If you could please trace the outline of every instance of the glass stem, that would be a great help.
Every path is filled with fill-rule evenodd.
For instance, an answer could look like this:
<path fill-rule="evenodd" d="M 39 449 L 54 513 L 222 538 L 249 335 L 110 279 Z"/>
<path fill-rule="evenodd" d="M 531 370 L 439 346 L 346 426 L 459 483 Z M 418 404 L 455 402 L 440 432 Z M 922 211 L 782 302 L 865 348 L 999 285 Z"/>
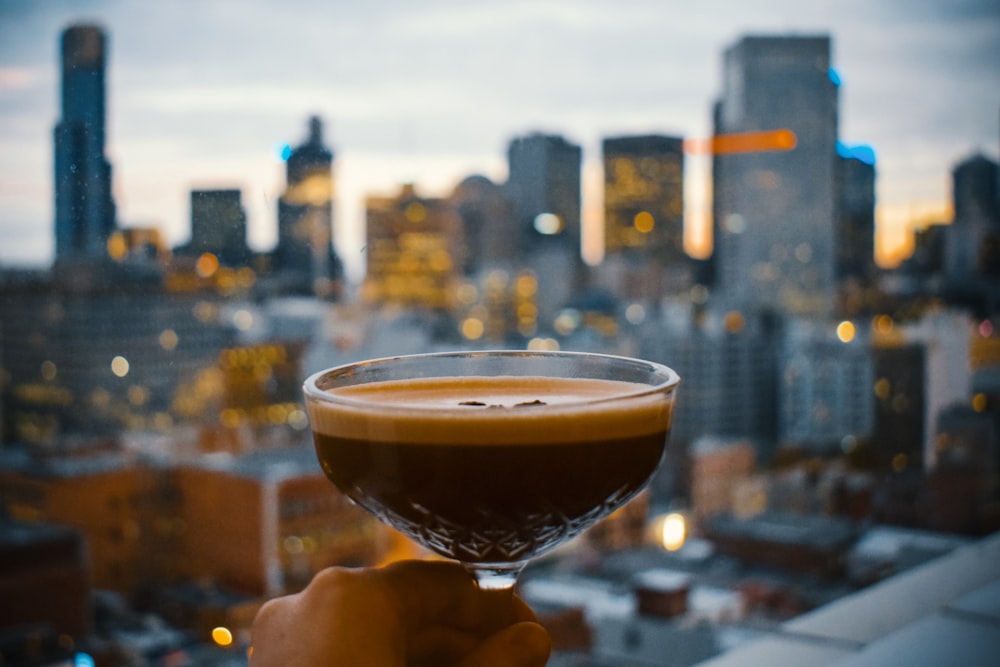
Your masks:
<path fill-rule="evenodd" d="M 485 627 L 498 631 L 516 621 L 513 615 L 513 602 L 514 588 L 519 574 L 524 567 L 524 563 L 498 565 L 481 565 L 465 564 L 466 568 L 474 578 L 480 590 L 487 594 L 485 598 Z"/>
<path fill-rule="evenodd" d="M 465 564 L 466 569 L 472 574 L 481 590 L 493 591 L 498 590 L 507 590 L 512 593 L 519 574 L 524 567 L 524 563 L 512 563 L 514 564 L 491 565 Z"/>

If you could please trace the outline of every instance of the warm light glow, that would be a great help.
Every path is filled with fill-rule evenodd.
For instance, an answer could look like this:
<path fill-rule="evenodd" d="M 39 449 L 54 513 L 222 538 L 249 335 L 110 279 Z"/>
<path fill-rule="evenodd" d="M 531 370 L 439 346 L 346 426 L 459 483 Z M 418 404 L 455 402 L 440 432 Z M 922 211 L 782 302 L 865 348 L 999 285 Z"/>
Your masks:
<path fill-rule="evenodd" d="M 294 185 L 289 185 L 284 195 L 285 200 L 295 205 L 302 206 L 308 205 L 315 206 L 322 206 L 330 202 L 333 195 L 333 186 L 330 173 L 316 172 Z"/>
<path fill-rule="evenodd" d="M 134 385 L 128 389 L 128 401 L 134 405 L 140 406 L 145 404 L 149 399 L 149 389 L 139 385 Z"/>
<path fill-rule="evenodd" d="M 205 253 L 198 257 L 196 265 L 196 271 L 200 278 L 209 278 L 213 276 L 219 268 L 219 262 L 217 257 L 211 253 Z"/>
<path fill-rule="evenodd" d="M 533 225 L 537 232 L 544 235 L 553 235 L 557 234 L 563 230 L 563 223 L 560 217 L 552 213 L 541 213 L 535 217 Z"/>
<path fill-rule="evenodd" d="M 890 334 L 894 328 L 894 322 L 892 317 L 882 313 L 874 318 L 873 323 L 876 333 L 881 334 Z"/>
<path fill-rule="evenodd" d="M 236 328 L 242 331 L 247 331 L 253 326 L 254 320 L 253 315 L 248 311 L 244 309 L 240 309 L 235 312 L 233 316 L 233 322 Z"/>
<path fill-rule="evenodd" d="M 50 360 L 46 360 L 41 365 L 41 375 L 44 380 L 49 381 L 53 380 L 57 374 L 57 369 L 55 363 Z"/>
<path fill-rule="evenodd" d="M 581 324 L 581 316 L 579 312 L 573 309 L 565 309 L 553 320 L 553 328 L 561 335 L 565 336 L 570 334 Z"/>
<path fill-rule="evenodd" d="M 169 351 L 173 350 L 176 348 L 179 341 L 178 335 L 171 329 L 166 329 L 160 333 L 158 340 L 162 349 Z"/>
<path fill-rule="evenodd" d="M 211 634 L 214 642 L 219 646 L 223 647 L 230 646 L 233 641 L 233 636 L 230 630 L 227 628 L 219 626 L 213 629 Z"/>
<path fill-rule="evenodd" d="M 683 515 L 675 512 L 667 515 L 663 520 L 660 533 L 661 541 L 664 548 L 670 551 L 676 551 L 682 547 L 686 539 L 687 532 L 685 519 Z"/>
<path fill-rule="evenodd" d="M 269 422 L 275 425 L 283 424 L 287 422 L 288 414 L 288 408 L 283 404 L 273 404 L 267 407 L 267 418 Z"/>
<path fill-rule="evenodd" d="M 121 356 L 115 356 L 111 363 L 111 371 L 118 377 L 123 377 L 127 375 L 130 369 L 130 365 L 127 359 Z"/>
<path fill-rule="evenodd" d="M 414 201 L 407 205 L 404 211 L 404 215 L 408 221 L 415 223 L 423 222 L 427 216 L 427 212 L 426 208 L 422 203 Z"/>
<path fill-rule="evenodd" d="M 836 327 L 836 335 L 841 342 L 848 343 L 854 340 L 856 333 L 856 327 L 851 321 L 843 321 Z"/>
<path fill-rule="evenodd" d="M 908 458 L 905 454 L 899 453 L 893 457 L 892 462 L 892 467 L 895 472 L 902 472 L 907 466 L 908 462 Z"/>
<path fill-rule="evenodd" d="M 655 225 L 654 217 L 647 211 L 642 211 L 635 215 L 633 222 L 633 225 L 636 230 L 641 233 L 646 234 L 652 231 Z"/>
<path fill-rule="evenodd" d="M 218 308 L 210 302 L 202 301 L 196 304 L 193 310 L 195 317 L 202 322 L 208 322 L 216 317 L 218 313 Z"/>
<path fill-rule="evenodd" d="M 515 283 L 515 287 L 518 297 L 523 298 L 529 298 L 534 297 L 537 292 L 537 280 L 533 274 L 525 272 L 518 275 Z"/>
<path fill-rule="evenodd" d="M 220 413 L 219 420 L 221 425 L 226 428 L 237 428 L 242 422 L 242 415 L 238 410 L 231 408 L 225 408 Z"/>
<path fill-rule="evenodd" d="M 300 431 L 305 430 L 309 424 L 307 414 L 302 409 L 296 408 L 288 412 L 287 423 L 294 429 Z"/>
<path fill-rule="evenodd" d="M 527 349 L 533 351 L 546 351 L 544 350 L 558 351 L 560 348 L 558 341 L 553 338 L 541 337 L 531 338 L 527 346 Z"/>
<path fill-rule="evenodd" d="M 256 274 L 252 268 L 246 267 L 239 268 L 236 273 L 236 282 L 239 287 L 248 288 L 252 287 L 256 280 Z"/>
<path fill-rule="evenodd" d="M 683 149 L 685 153 L 694 154 L 705 153 L 717 155 L 739 153 L 775 151 L 786 151 L 794 149 L 797 143 L 797 139 L 795 133 L 789 129 L 777 129 L 775 130 L 717 135 L 707 139 L 685 139 L 683 143 Z"/>
<path fill-rule="evenodd" d="M 884 378 L 879 378 L 874 385 L 874 392 L 877 398 L 884 400 L 890 396 L 891 390 L 891 385 L 888 379 Z"/>
<path fill-rule="evenodd" d="M 461 329 L 462 335 L 469 340 L 477 340 L 484 334 L 485 328 L 483 321 L 478 318 L 473 317 L 469 317 L 462 322 Z"/>
<path fill-rule="evenodd" d="M 981 413 L 985 411 L 987 407 L 987 396 L 982 393 L 978 393 L 973 396 L 972 401 L 972 407 L 977 413 Z"/>
<path fill-rule="evenodd" d="M 456 289 L 455 296 L 457 301 L 461 304 L 466 305 L 470 305 L 476 302 L 479 297 L 478 289 L 474 284 L 468 283 L 463 283 Z"/>
<path fill-rule="evenodd" d="M 923 201 L 908 199 L 896 202 L 880 201 L 876 207 L 876 236 L 875 241 L 876 261 L 879 266 L 886 268 L 894 267 L 911 255 L 914 249 L 914 234 L 916 230 L 926 227 L 930 224 L 939 224 L 953 219 L 954 214 L 950 204 L 943 204 L 939 201 Z"/>
<path fill-rule="evenodd" d="M 119 261 L 125 257 L 128 251 L 128 247 L 125 239 L 121 232 L 115 232 L 108 238 L 107 245 L 107 251 L 110 258 L 116 261 Z"/>
<path fill-rule="evenodd" d="M 745 325 L 745 320 L 741 313 L 737 311 L 730 311 L 724 316 L 723 325 L 726 332 L 734 334 L 742 331 Z"/>

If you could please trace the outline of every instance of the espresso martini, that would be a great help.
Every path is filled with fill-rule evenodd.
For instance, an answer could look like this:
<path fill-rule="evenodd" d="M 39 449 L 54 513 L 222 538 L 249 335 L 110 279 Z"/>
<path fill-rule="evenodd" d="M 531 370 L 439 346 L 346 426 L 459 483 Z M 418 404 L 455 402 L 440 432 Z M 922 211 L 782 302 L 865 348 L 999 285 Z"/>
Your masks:
<path fill-rule="evenodd" d="M 390 524 L 440 554 L 467 563 L 515 563 L 540 555 L 579 533 L 626 502 L 645 485 L 662 460 L 673 404 L 647 384 L 606 379 L 484 375 L 377 381 L 326 389 L 330 400 L 308 402 L 318 458 L 326 475 L 349 497 Z"/>

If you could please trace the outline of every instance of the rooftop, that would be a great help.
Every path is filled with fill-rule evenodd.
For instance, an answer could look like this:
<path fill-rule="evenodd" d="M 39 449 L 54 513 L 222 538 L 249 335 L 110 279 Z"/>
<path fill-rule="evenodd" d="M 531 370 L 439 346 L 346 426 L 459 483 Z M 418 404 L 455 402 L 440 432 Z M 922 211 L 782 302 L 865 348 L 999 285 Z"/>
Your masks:
<path fill-rule="evenodd" d="M 1000 652 L 1000 532 L 974 543 L 959 548 L 944 556 L 784 623 L 777 630 L 700 664 L 704 667 L 742 667 L 746 665 L 867 667 L 902 663 L 912 667 L 947 665 L 994 665 Z"/>

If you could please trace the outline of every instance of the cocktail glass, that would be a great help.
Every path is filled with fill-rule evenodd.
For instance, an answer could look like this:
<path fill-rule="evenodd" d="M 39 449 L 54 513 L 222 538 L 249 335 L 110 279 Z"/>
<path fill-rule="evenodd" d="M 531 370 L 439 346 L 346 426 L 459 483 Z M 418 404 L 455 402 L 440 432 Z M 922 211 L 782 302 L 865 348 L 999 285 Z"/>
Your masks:
<path fill-rule="evenodd" d="M 303 388 L 319 461 L 330 480 L 353 501 L 431 551 L 462 563 L 484 590 L 511 591 L 524 564 L 570 540 L 632 498 L 646 485 L 663 458 L 679 377 L 672 369 L 652 362 L 603 354 L 529 351 L 477 351 L 422 354 L 364 361 L 323 371 L 309 377 Z"/>

